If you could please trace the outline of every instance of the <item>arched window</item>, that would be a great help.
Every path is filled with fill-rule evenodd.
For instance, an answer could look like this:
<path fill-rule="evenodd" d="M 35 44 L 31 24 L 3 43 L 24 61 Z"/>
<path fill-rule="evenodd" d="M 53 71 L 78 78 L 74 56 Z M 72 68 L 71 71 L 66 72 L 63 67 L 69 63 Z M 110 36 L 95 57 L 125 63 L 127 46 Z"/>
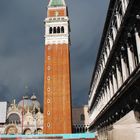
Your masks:
<path fill-rule="evenodd" d="M 82 127 L 79 128 L 79 133 L 82 133 Z"/>
<path fill-rule="evenodd" d="M 64 27 L 62 25 L 61 29 L 61 33 L 64 33 Z"/>
<path fill-rule="evenodd" d="M 60 27 L 57 27 L 57 33 L 60 33 Z"/>
<path fill-rule="evenodd" d="M 6 127 L 5 133 L 10 135 L 14 135 L 17 134 L 18 130 L 15 125 L 10 125 L 7 129 Z"/>
<path fill-rule="evenodd" d="M 50 27 L 49 30 L 49 34 L 52 34 L 52 27 Z"/>
<path fill-rule="evenodd" d="M 83 114 L 80 115 L 80 120 L 83 121 L 85 120 L 85 115 Z"/>
<path fill-rule="evenodd" d="M 74 124 L 72 129 L 73 133 L 76 133 L 76 128 Z"/>
<path fill-rule="evenodd" d="M 53 33 L 56 33 L 56 27 L 53 28 Z"/>
<path fill-rule="evenodd" d="M 20 122 L 20 116 L 18 114 L 14 113 L 10 114 L 7 120 L 7 123 L 15 123 L 19 124 Z"/>

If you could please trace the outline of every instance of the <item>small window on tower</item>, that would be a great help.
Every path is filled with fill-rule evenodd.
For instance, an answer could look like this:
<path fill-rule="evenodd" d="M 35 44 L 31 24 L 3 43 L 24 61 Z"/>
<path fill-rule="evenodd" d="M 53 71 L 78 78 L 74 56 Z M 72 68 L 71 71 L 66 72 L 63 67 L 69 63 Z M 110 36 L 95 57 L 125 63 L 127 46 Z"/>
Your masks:
<path fill-rule="evenodd" d="M 47 78 L 48 82 L 51 78 L 49 75 Z"/>
<path fill-rule="evenodd" d="M 47 113 L 48 117 L 50 115 L 50 111 L 48 111 Z"/>
<path fill-rule="evenodd" d="M 48 86 L 47 91 L 50 92 L 50 87 L 49 88 Z"/>
<path fill-rule="evenodd" d="M 48 56 L 48 60 L 51 60 L 51 56 Z"/>
<path fill-rule="evenodd" d="M 47 125 L 48 129 L 50 127 L 50 123 L 48 123 Z"/>
<path fill-rule="evenodd" d="M 48 98 L 47 103 L 50 103 L 50 99 L 49 100 Z"/>
<path fill-rule="evenodd" d="M 64 33 L 64 27 L 62 25 L 61 29 L 61 33 Z"/>
<path fill-rule="evenodd" d="M 51 70 L 51 66 L 48 66 L 48 70 Z"/>
<path fill-rule="evenodd" d="M 57 27 L 57 33 L 60 33 L 60 27 Z"/>
<path fill-rule="evenodd" d="M 48 50 L 51 50 L 51 46 L 48 46 Z"/>
<path fill-rule="evenodd" d="M 53 28 L 53 33 L 56 33 L 56 27 Z"/>
<path fill-rule="evenodd" d="M 52 34 L 52 27 L 50 27 L 49 30 L 49 34 Z"/>

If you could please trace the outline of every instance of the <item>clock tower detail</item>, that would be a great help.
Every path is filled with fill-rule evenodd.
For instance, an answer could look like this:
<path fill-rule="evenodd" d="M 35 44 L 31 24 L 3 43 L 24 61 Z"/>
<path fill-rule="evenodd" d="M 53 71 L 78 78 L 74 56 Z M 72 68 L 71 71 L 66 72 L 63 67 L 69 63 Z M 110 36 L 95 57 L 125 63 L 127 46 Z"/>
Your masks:
<path fill-rule="evenodd" d="M 71 117 L 71 94 L 70 73 L 70 53 L 69 49 L 70 45 L 70 35 L 69 20 L 67 10 L 67 8 L 64 0 L 50 0 L 48 7 L 48 12 L 47 17 L 45 20 L 45 52 L 44 73 L 44 133 L 47 134 L 54 134 L 71 133 L 72 129 L 71 124 L 72 124 Z"/>

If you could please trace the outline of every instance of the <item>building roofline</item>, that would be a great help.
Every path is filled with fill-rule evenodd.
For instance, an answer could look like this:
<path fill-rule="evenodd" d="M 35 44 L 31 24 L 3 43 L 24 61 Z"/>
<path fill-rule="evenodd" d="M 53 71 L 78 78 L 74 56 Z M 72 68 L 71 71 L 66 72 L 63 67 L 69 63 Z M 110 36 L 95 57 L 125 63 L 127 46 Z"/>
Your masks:
<path fill-rule="evenodd" d="M 110 0 L 109 7 L 107 11 L 106 19 L 104 25 L 103 31 L 100 43 L 99 48 L 99 50 L 97 54 L 96 61 L 93 72 L 92 78 L 90 84 L 90 90 L 92 86 L 92 85 L 95 75 L 96 70 L 98 65 L 98 61 L 100 57 L 102 50 L 104 42 L 108 29 L 110 23 L 110 19 L 112 15 L 112 9 L 114 9 L 114 3 L 117 1 L 115 0 Z M 89 95 L 90 93 L 91 89 L 90 91 L 89 89 Z"/>

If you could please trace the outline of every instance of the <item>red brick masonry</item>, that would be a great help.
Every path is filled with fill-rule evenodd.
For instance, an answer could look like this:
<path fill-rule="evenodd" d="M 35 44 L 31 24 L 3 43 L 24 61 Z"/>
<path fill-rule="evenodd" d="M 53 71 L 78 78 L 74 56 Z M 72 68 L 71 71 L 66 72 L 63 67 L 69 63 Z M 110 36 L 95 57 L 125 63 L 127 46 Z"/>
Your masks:
<path fill-rule="evenodd" d="M 68 44 L 54 44 L 46 46 L 45 47 L 45 55 L 44 74 L 44 133 L 47 134 L 62 134 L 71 133 L 72 128 L 71 127 L 72 122 L 71 119 L 71 96 L 70 77 L 70 67 L 69 52 L 69 48 Z M 48 56 L 50 57 L 48 60 Z"/>

